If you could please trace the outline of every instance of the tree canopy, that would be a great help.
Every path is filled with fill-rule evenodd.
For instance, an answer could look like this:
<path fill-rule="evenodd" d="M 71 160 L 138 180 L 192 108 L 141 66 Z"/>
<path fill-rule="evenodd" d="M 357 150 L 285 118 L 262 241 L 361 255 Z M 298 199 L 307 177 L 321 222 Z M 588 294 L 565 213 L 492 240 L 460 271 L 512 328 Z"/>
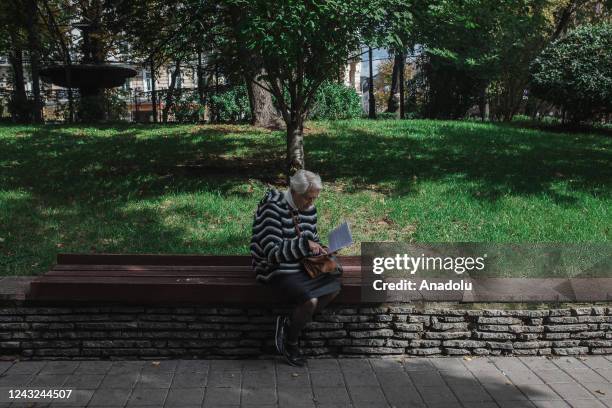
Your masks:
<path fill-rule="evenodd" d="M 549 100 L 565 108 L 571 116 L 572 121 L 577 122 L 602 114 L 612 112 L 612 51 L 612 24 L 608 23 L 594 25 L 584 25 L 572 31 L 565 37 L 559 39 L 547 46 L 531 65 L 531 89 L 534 94 L 544 99 Z"/>

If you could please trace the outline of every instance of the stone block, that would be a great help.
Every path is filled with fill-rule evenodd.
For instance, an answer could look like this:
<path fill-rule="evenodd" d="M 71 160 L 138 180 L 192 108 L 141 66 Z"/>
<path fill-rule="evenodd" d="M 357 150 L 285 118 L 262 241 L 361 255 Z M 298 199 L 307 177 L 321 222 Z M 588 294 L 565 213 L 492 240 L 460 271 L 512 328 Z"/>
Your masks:
<path fill-rule="evenodd" d="M 388 308 L 388 313 L 395 314 L 411 314 L 415 311 L 414 307 L 404 306 L 392 306 Z"/>
<path fill-rule="evenodd" d="M 349 332 L 349 336 L 353 338 L 365 338 L 386 337 L 390 337 L 394 334 L 393 330 L 389 329 L 378 329 L 380 330 L 358 331 L 353 331 Z"/>
<path fill-rule="evenodd" d="M 368 308 L 359 308 L 359 314 L 384 314 L 388 313 L 388 307 L 372 307 Z"/>
<path fill-rule="evenodd" d="M 417 339 L 421 338 L 421 334 L 416 332 L 395 332 L 392 338 L 399 339 Z"/>
<path fill-rule="evenodd" d="M 378 354 L 403 354 L 405 349 L 403 348 L 381 347 L 368 347 L 350 346 L 342 347 L 342 352 L 349 354 L 364 354 L 368 355 L 373 354 L 371 355 Z"/>
<path fill-rule="evenodd" d="M 513 349 L 513 343 L 509 342 L 497 342 L 487 341 L 487 347 L 491 349 L 514 350 Z"/>
<path fill-rule="evenodd" d="M 389 328 L 391 324 L 387 323 L 380 323 L 367 322 L 363 323 L 335 323 L 333 324 L 338 324 L 340 326 L 337 328 L 342 328 L 342 324 L 347 329 L 353 330 L 366 329 L 382 329 Z"/>
<path fill-rule="evenodd" d="M 335 330 L 333 331 L 319 331 L 305 332 L 303 333 L 303 337 L 310 339 L 325 338 L 339 338 L 346 337 L 347 333 L 345 330 Z"/>
<path fill-rule="evenodd" d="M 478 324 L 478 330 L 481 331 L 502 332 L 510 332 L 511 330 L 511 326 L 507 325 L 496 325 L 482 324 Z"/>
<path fill-rule="evenodd" d="M 409 345 L 410 347 L 419 348 L 428 348 L 437 347 L 441 345 L 442 341 L 440 340 L 412 340 Z"/>
<path fill-rule="evenodd" d="M 556 355 L 566 356 L 569 355 L 577 355 L 588 354 L 589 349 L 587 348 L 589 347 L 570 347 L 566 348 L 553 348 L 552 352 Z"/>
<path fill-rule="evenodd" d="M 467 349 L 447 348 L 444 349 L 444 354 L 453 356 L 460 355 L 470 355 L 471 353 L 471 351 Z"/>
<path fill-rule="evenodd" d="M 530 341 L 528 342 L 513 342 L 513 348 L 516 349 L 534 349 L 550 347 L 552 342 L 548 341 Z"/>
<path fill-rule="evenodd" d="M 550 333 L 544 333 L 544 337 L 545 339 L 556 340 L 565 339 L 569 339 L 571 335 L 570 333 L 552 333 L 548 332 Z"/>
<path fill-rule="evenodd" d="M 605 332 L 601 331 L 589 332 L 591 331 L 587 332 L 583 332 L 571 333 L 570 338 L 575 339 L 603 339 L 605 336 Z"/>
<path fill-rule="evenodd" d="M 415 340 L 405 340 L 389 338 L 384 341 L 384 345 L 388 347 L 392 347 L 396 348 L 398 347 L 402 347 L 406 348 L 411 346 L 411 342 Z"/>
<path fill-rule="evenodd" d="M 457 339 L 465 339 L 470 338 L 472 333 L 468 331 L 461 332 L 425 332 L 425 339 L 438 339 L 442 340 Z"/>
<path fill-rule="evenodd" d="M 592 307 L 578 307 L 574 308 L 570 308 L 572 315 L 576 316 L 589 315 L 592 313 Z"/>
<path fill-rule="evenodd" d="M 481 348 L 487 345 L 485 341 L 469 340 L 446 340 L 441 344 L 445 347 L 460 348 Z"/>
<path fill-rule="evenodd" d="M 432 347 L 434 348 L 413 348 L 407 349 L 408 354 L 423 356 L 433 355 L 442 353 L 441 349 L 437 347 Z"/>
<path fill-rule="evenodd" d="M 580 344 L 583 346 L 594 347 L 603 347 L 607 348 L 612 347 L 612 340 L 582 340 Z"/>
<path fill-rule="evenodd" d="M 482 316 L 477 318 L 477 322 L 480 324 L 503 325 L 508 325 L 521 324 L 522 320 L 514 317 L 488 317 Z"/>
<path fill-rule="evenodd" d="M 552 341 L 552 346 L 558 348 L 563 348 L 576 347 L 580 345 L 580 340 L 561 340 L 557 341 Z"/>
<path fill-rule="evenodd" d="M 564 316 L 560 317 L 549 317 L 546 319 L 547 323 L 562 324 L 574 324 L 579 322 L 578 317 L 574 316 L 570 317 Z"/>
<path fill-rule="evenodd" d="M 439 322 L 437 323 L 432 323 L 431 327 L 433 330 L 440 331 L 464 331 L 468 330 L 468 324 L 467 322 L 459 323 L 447 323 Z"/>
<path fill-rule="evenodd" d="M 411 332 L 418 332 L 423 330 L 423 325 L 420 323 L 402 323 L 394 322 L 392 325 L 393 328 L 398 331 Z"/>
<path fill-rule="evenodd" d="M 550 332 L 570 332 L 587 331 L 589 327 L 585 324 L 568 324 L 566 325 L 545 325 L 545 331 Z"/>
<path fill-rule="evenodd" d="M 484 332 L 476 332 L 476 336 L 478 339 L 489 340 L 513 340 L 517 337 L 514 334 L 510 333 L 485 332 Z"/>

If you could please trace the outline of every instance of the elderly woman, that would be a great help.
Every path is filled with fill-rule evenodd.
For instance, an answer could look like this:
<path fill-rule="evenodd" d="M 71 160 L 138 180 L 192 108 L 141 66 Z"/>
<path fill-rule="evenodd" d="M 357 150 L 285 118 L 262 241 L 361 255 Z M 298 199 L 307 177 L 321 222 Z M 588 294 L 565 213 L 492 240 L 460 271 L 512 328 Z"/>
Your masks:
<path fill-rule="evenodd" d="M 306 362 L 298 346 L 299 335 L 304 326 L 312 319 L 313 314 L 322 310 L 337 296 L 340 290 L 340 283 L 336 276 L 324 272 L 312 280 L 309 276 L 300 261 L 304 258 L 325 253 L 317 231 L 317 216 L 314 204 L 322 188 L 321 179 L 317 174 L 304 170 L 299 170 L 290 179 L 290 187 L 282 193 L 274 189 L 268 191 L 260 202 L 254 217 L 251 245 L 252 264 L 255 272 L 257 281 L 271 286 L 281 295 L 288 296 L 295 306 L 291 316 L 276 316 L 276 348 L 291 365 L 300 366 Z M 296 231 L 293 215 L 297 217 L 301 237 Z"/>

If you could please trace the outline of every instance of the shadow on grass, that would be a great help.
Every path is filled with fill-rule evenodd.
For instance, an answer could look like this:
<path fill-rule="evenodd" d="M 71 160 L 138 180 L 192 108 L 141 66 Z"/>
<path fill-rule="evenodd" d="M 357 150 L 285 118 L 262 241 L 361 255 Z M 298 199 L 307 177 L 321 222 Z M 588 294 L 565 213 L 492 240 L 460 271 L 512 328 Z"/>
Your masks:
<path fill-rule="evenodd" d="M 334 127 L 342 136 L 330 137 L 327 133 L 309 136 L 307 145 L 310 167 L 315 167 L 326 181 L 342 178 L 351 180 L 354 190 L 385 186 L 389 195 L 406 195 L 414 190 L 414 180 L 444 180 L 456 188 L 466 189 L 478 200 L 494 201 L 504 194 L 524 196 L 547 194 L 558 204 L 572 205 L 576 199 L 570 192 L 582 192 L 594 195 L 609 195 L 612 178 L 612 141 L 593 135 L 564 135 L 493 126 L 472 128 L 442 123 L 426 135 L 423 126 L 406 122 L 396 127 L 393 133 L 373 138 L 371 132 L 340 123 Z M 558 183 L 568 183 L 567 191 L 559 191 Z"/>
<path fill-rule="evenodd" d="M 0 184 L 5 189 L 27 188 L 35 195 L 48 201 L 66 202 L 76 198 L 90 202 L 151 197 L 166 193 L 168 189 L 177 192 L 190 192 L 202 190 L 226 191 L 250 178 L 268 182 L 277 182 L 282 169 L 282 150 L 274 141 L 274 137 L 259 139 L 256 131 L 249 132 L 250 137 L 243 137 L 232 130 L 230 136 L 225 128 L 200 129 L 188 135 L 171 128 L 154 137 L 130 128 L 115 133 L 110 137 L 88 137 L 76 128 L 74 134 L 61 127 L 39 128 L 26 136 L 0 141 L 5 170 L 0 176 Z M 258 157 L 259 151 L 266 151 L 266 156 Z"/>
<path fill-rule="evenodd" d="M 165 222 L 159 209 L 134 205 L 126 212 L 126 205 L 145 199 L 159 199 L 169 192 L 180 194 L 208 192 L 230 197 L 250 199 L 254 204 L 259 198 L 249 192 L 249 185 L 261 183 L 282 187 L 285 148 L 283 132 L 271 132 L 246 126 L 153 126 L 116 125 L 82 128 L 78 126 L 0 127 L 0 239 L 0 265 L 9 275 L 16 265 L 42 271 L 54 262 L 54 252 L 64 251 L 61 242 L 70 242 L 70 251 L 91 252 L 101 245 L 108 252 L 129 252 L 126 248 L 143 252 L 190 253 L 194 247 L 201 253 L 232 253 L 246 251 L 249 219 L 233 220 L 226 218 L 225 222 L 237 224 L 245 231 L 230 230 L 208 237 L 206 243 L 190 237 L 189 227 Z M 610 139 L 588 134 L 558 134 L 503 126 L 464 124 L 459 122 L 411 121 L 384 122 L 331 122 L 327 130 L 316 127 L 305 136 L 306 167 L 319 172 L 325 182 L 338 182 L 346 192 L 378 190 L 392 196 L 413 195 L 421 181 L 440 181 L 445 183 L 450 201 L 454 191 L 467 192 L 478 200 L 494 202 L 503 195 L 525 196 L 547 194 L 558 204 L 572 207 L 577 199 L 574 194 L 609 195 L 612 178 L 612 151 Z M 171 209 L 177 214 L 189 211 L 195 221 L 201 216 L 191 207 Z"/>
<path fill-rule="evenodd" d="M 593 135 L 572 135 L 538 132 L 499 126 L 464 126 L 443 122 L 429 128 L 421 123 L 406 121 L 380 131 L 356 127 L 347 122 L 332 123 L 330 132 L 314 132 L 305 137 L 307 167 L 320 173 L 326 183 L 341 179 L 350 183 L 349 190 L 381 189 L 392 195 L 403 195 L 413 191 L 414 181 L 442 180 L 461 188 L 468 188 L 473 196 L 481 200 L 494 201 L 504 194 L 525 196 L 544 193 L 549 194 L 559 204 L 572 204 L 575 199 L 569 192 L 584 192 L 595 195 L 607 194 L 612 176 L 612 142 Z M 184 127 L 111 127 L 114 132 L 110 137 L 89 137 L 77 127 L 53 127 L 39 128 L 21 137 L 0 139 L 3 170 L 0 180 L 3 189 L 30 188 L 31 192 L 44 199 L 64 201 L 76 197 L 100 200 L 155 196 L 165 193 L 167 189 L 179 192 L 213 190 L 225 193 L 250 180 L 277 185 L 283 185 L 284 135 L 280 132 L 271 133 L 246 127 L 196 127 L 187 134 Z M 559 191 L 557 183 L 568 183 L 568 191 Z"/>

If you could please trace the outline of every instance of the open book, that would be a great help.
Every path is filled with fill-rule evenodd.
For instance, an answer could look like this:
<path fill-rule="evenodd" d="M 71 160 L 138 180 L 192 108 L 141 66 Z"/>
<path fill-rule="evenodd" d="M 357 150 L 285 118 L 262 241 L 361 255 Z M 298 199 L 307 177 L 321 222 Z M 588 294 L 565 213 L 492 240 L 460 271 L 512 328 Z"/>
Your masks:
<path fill-rule="evenodd" d="M 343 223 L 329 233 L 328 238 L 329 245 L 328 248 L 328 253 L 332 253 L 337 251 L 350 245 L 353 243 L 351 232 L 348 224 L 345 220 Z"/>

